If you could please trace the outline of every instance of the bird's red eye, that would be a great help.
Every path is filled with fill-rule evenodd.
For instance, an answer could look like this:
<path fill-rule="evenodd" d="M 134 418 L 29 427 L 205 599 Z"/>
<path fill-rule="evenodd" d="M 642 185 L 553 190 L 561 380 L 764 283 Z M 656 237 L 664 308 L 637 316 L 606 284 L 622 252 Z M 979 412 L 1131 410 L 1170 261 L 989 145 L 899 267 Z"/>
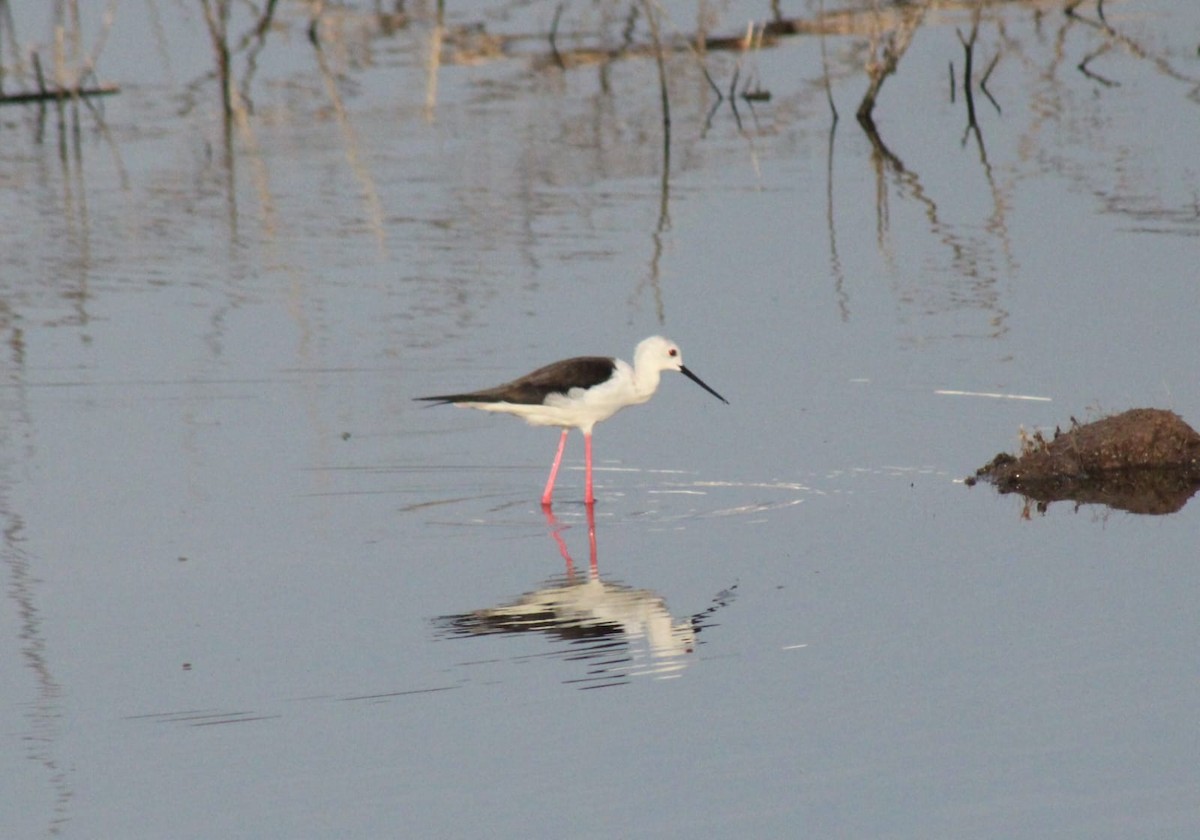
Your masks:
<path fill-rule="evenodd" d="M 678 355 L 678 352 L 676 348 L 671 348 L 668 352 L 668 356 L 674 357 Z"/>

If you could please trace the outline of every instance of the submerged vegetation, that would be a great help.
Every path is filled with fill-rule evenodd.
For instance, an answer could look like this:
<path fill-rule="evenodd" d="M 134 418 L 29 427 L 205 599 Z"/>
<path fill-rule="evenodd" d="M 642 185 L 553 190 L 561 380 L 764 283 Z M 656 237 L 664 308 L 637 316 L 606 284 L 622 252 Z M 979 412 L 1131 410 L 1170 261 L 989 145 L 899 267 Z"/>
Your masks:
<path fill-rule="evenodd" d="M 609 141 L 631 169 L 656 181 L 647 268 L 633 296 L 653 295 L 660 323 L 659 264 L 671 224 L 672 180 L 710 137 L 736 137 L 757 171 L 759 138 L 785 130 L 828 134 L 825 168 L 827 263 L 842 319 L 849 317 L 835 203 L 835 134 L 841 127 L 839 108 L 856 116 L 849 130 L 868 140 L 875 245 L 889 263 L 897 257 L 889 228 L 895 196 L 913 207 L 960 285 L 956 289 L 904 288 L 898 294 L 919 306 L 980 311 L 973 335 L 996 338 L 1009 329 L 996 278 L 1015 267 L 1009 217 L 1020 180 L 1058 165 L 1043 155 L 1049 133 L 1063 126 L 1060 142 L 1094 145 L 1099 159 L 1124 155 L 1082 110 L 1106 107 L 1133 75 L 1161 86 L 1182 111 L 1200 105 L 1200 80 L 1190 56 L 1157 42 L 1140 17 L 1114 13 L 1125 4 L 1102 0 L 803 0 L 791 6 L 767 0 L 753 20 L 735 20 L 706 1 L 633 0 L 466 6 L 439 0 L 206 0 L 190 3 L 57 0 L 54 4 L 0 0 L 0 103 L 7 118 L 30 125 L 36 142 L 57 142 L 62 169 L 78 179 L 85 163 L 81 142 L 90 126 L 126 183 L 120 147 L 107 128 L 104 103 L 122 88 L 104 76 L 105 50 L 119 37 L 134 6 L 146 12 L 148 37 L 136 43 L 146 70 L 118 80 L 125 90 L 169 100 L 170 119 L 199 117 L 205 174 L 224 190 L 231 231 L 238 230 L 238 201 L 258 201 L 258 218 L 269 237 L 285 226 L 272 187 L 263 124 L 318 119 L 336 124 L 352 192 L 362 203 L 361 214 L 382 250 L 388 226 L 370 145 L 361 142 L 354 97 L 382 88 L 363 79 L 388 73 L 387 104 L 398 103 L 396 118 L 437 122 L 447 68 L 492 67 L 469 82 L 482 100 L 516 88 L 536 99 L 537 133 L 571 138 L 555 150 Z M 1139 227 L 1194 235 L 1197 219 L 1194 194 L 1138 179 L 1141 173 L 1096 166 L 1070 175 L 1107 212 L 1122 214 Z M 931 105 L 948 110 L 965 169 L 948 185 L 921 171 L 919 152 L 904 135 Z M 968 192 L 979 192 L 980 217 L 959 225 L 946 208 Z M 1016 154 L 994 166 L 986 139 L 1001 122 Z M 238 167 L 248 169 L 254 195 L 237 195 Z M 801 70 L 770 60 L 790 48 Z M 566 173 L 574 161 L 558 161 L 547 169 Z M 85 191 L 75 188 L 63 200 L 80 203 Z M 592 120 L 597 132 L 587 137 L 579 126 Z M 182 53 L 188 57 L 186 71 L 174 69 Z M 79 205 L 65 214 L 86 218 Z M 895 81 L 908 61 L 909 77 Z"/>
<path fill-rule="evenodd" d="M 355 41 L 389 39 L 404 31 L 426 32 L 430 74 L 443 64 L 470 64 L 514 58 L 526 60 L 532 73 L 599 67 L 601 89 L 609 89 L 608 70 L 617 61 L 649 57 L 657 61 L 664 128 L 670 130 L 668 56 L 682 56 L 705 76 L 718 103 L 727 102 L 739 121 L 738 106 L 771 100 L 770 82 L 744 69 L 741 57 L 723 82 L 710 68 L 709 55 L 725 51 L 746 57 L 799 37 L 821 39 L 822 77 L 833 121 L 839 116 L 831 91 L 831 79 L 861 72 L 867 82 L 854 114 L 879 151 L 895 162 L 880 137 L 873 118 L 887 79 L 897 72 L 907 51 L 922 28 L 952 29 L 962 51 L 961 65 L 951 61 L 947 73 L 949 97 L 963 96 L 968 131 L 978 135 L 975 97 L 982 95 L 998 113 L 1002 108 L 987 83 L 1004 59 L 1022 59 L 1005 30 L 1003 14 L 1019 7 L 1050 27 L 1058 19 L 1056 38 L 1062 41 L 1068 29 L 1080 29 L 1092 44 L 1074 70 L 1103 87 L 1118 86 L 1120 81 L 1098 66 L 1106 55 L 1121 53 L 1153 63 L 1160 73 L 1188 86 L 1187 97 L 1200 103 L 1200 78 L 1193 77 L 1110 22 L 1103 0 L 853 0 L 839 4 L 809 3 L 807 15 L 787 15 L 777 0 L 765 3 L 761 17 L 724 32 L 714 13 L 701 2 L 690 32 L 670 25 L 679 8 L 650 0 L 569 8 L 566 3 L 546 4 L 547 30 L 499 32 L 489 18 L 450 20 L 457 10 L 442 0 L 367 0 L 332 4 L 323 0 L 200 0 L 201 19 L 213 56 L 212 78 L 228 121 L 248 105 L 258 57 L 270 40 L 303 31 L 321 65 L 323 49 L 349 50 Z M 28 45 L 17 30 L 11 0 L 0 0 L 0 103 L 20 103 L 117 93 L 117 85 L 97 80 L 97 69 L 113 27 L 120 24 L 116 0 L 81 11 L 79 0 L 64 0 L 51 6 L 49 47 Z M 834 37 L 850 47 L 832 60 L 825 42 Z M 431 80 L 428 93 L 436 102 L 436 83 Z"/>

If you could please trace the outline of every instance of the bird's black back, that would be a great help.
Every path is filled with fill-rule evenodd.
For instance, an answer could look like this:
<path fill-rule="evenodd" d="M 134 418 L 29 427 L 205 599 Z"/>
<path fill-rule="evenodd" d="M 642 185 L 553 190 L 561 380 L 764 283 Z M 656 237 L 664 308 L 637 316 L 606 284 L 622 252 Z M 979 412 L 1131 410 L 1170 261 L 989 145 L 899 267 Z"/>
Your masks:
<path fill-rule="evenodd" d="M 550 394 L 565 394 L 572 388 L 590 388 L 610 379 L 615 369 L 616 360 L 610 357 L 596 357 L 592 356 L 567 359 L 547 365 L 519 378 L 493 388 L 467 393 L 421 397 L 415 399 L 442 404 L 448 404 L 464 402 L 506 402 L 516 404 L 538 405 L 543 403 Z"/>

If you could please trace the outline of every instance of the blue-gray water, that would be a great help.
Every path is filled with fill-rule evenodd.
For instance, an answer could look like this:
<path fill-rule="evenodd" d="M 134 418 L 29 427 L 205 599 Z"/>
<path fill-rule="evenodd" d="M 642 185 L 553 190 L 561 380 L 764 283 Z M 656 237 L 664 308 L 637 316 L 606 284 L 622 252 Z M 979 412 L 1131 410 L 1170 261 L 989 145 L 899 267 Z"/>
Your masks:
<path fill-rule="evenodd" d="M 896 23 L 848 4 L 848 24 L 824 43 L 839 120 L 832 132 L 819 37 L 797 36 L 752 52 L 668 55 L 672 147 L 665 191 L 657 64 L 637 52 L 558 70 L 547 46 L 555 4 L 449 6 L 443 30 L 421 3 L 388 29 L 365 3 L 326 10 L 320 54 L 306 38 L 307 6 L 283 3 L 250 73 L 248 49 L 234 50 L 239 112 L 225 143 L 210 39 L 198 6 L 121 3 L 102 46 L 99 9 L 84 9 L 82 53 L 99 49 L 96 78 L 122 87 L 96 107 L 0 108 L 0 575 L 0 835 L 7 837 L 231 838 L 532 837 L 1178 838 L 1200 834 L 1197 508 L 1155 518 L 1060 502 L 1045 513 L 959 480 L 1026 433 L 1139 405 L 1170 408 L 1198 426 L 1198 7 L 1133 0 L 1063 13 L 1064 3 L 1004 3 L 984 10 L 976 46 L 976 78 L 999 53 L 971 135 L 961 88 L 950 101 L 950 63 L 960 86 L 970 11 L 929 10 L 874 112 L 886 156 L 854 121 L 872 29 Z M 412 403 L 412 397 L 494 384 L 566 355 L 631 353 L 638 339 L 661 332 L 680 343 L 686 360 L 730 405 L 669 374 L 654 400 L 597 427 L 596 576 L 582 500 L 582 439 L 571 434 L 552 524 L 537 503 L 558 435 L 503 417 Z M 32 86 L 31 49 L 51 68 L 52 8 L 15 1 L 3 91 Z M 620 48 L 629 7 L 564 6 L 558 48 Z M 713 35 L 739 35 L 769 10 L 742 4 L 708 10 Z M 571 622 L 513 627 L 511 613 L 534 604 L 574 610 Z M 718 103 L 699 62 L 723 91 L 750 78 L 771 100 Z M 671 2 L 663 34 L 693 34 L 698 7 Z M 242 5 L 229 25 L 235 47 L 251 24 Z M 816 2 L 783 13 L 816 19 Z M 642 15 L 633 41 L 650 43 Z"/>

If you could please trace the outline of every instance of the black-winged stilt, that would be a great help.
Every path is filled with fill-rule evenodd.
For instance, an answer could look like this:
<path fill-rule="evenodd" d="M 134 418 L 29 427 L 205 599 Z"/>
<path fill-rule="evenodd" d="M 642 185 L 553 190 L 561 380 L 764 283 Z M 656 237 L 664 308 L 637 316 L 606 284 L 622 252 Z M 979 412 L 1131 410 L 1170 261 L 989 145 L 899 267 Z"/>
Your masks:
<path fill-rule="evenodd" d="M 679 371 L 726 404 L 724 398 L 683 365 L 680 350 L 676 344 L 660 336 L 651 336 L 637 345 L 632 366 L 622 360 L 609 357 L 577 357 L 555 362 L 505 384 L 473 392 L 416 398 L 420 400 L 517 415 L 532 425 L 563 427 L 562 434 L 541 501 L 544 507 L 549 507 L 569 428 L 579 428 L 585 439 L 585 504 L 593 505 L 592 434 L 594 426 L 623 408 L 647 402 L 657 390 L 662 371 Z"/>

